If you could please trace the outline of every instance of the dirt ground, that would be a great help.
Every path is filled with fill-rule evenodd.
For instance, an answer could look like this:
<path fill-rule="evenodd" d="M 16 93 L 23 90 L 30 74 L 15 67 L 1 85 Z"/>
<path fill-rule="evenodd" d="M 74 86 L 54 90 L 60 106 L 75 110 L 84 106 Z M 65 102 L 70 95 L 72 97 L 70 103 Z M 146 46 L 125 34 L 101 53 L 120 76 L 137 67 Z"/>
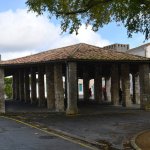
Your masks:
<path fill-rule="evenodd" d="M 146 132 L 145 132 L 141 134 L 137 137 L 135 142 L 137 145 L 137 146 L 143 150 L 150 150 L 150 131 Z"/>

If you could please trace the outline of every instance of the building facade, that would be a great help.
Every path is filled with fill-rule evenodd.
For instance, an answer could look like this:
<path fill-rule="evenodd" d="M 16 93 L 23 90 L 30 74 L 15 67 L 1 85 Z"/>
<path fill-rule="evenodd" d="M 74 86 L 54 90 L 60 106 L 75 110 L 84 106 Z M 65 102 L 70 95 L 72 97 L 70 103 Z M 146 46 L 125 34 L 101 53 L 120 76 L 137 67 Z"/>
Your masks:
<path fill-rule="evenodd" d="M 127 53 L 137 55 L 145 57 L 150 58 L 150 43 L 148 43 L 143 45 L 142 45 L 138 47 L 131 49 L 130 49 L 126 51 Z"/>

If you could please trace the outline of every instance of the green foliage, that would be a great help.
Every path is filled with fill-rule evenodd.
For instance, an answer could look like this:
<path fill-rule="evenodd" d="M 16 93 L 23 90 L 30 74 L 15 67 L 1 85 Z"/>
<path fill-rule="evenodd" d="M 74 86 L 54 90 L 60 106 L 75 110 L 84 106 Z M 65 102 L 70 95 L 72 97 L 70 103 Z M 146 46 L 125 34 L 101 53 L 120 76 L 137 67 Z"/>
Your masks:
<path fill-rule="evenodd" d="M 62 31 L 66 32 L 68 29 L 70 33 L 76 32 L 77 33 L 80 26 L 84 23 L 88 26 L 88 25 L 92 25 L 93 32 L 94 31 L 96 31 L 101 27 L 113 21 L 121 23 L 126 27 L 128 32 L 128 36 L 131 37 L 133 33 L 141 32 L 145 35 L 145 39 L 149 39 L 150 37 L 150 0 L 27 0 L 26 4 L 29 7 L 29 11 L 33 11 L 37 13 L 38 15 L 42 15 L 44 12 L 48 12 L 50 17 L 55 15 L 57 19 L 60 19 L 61 23 L 61 27 Z"/>
<path fill-rule="evenodd" d="M 12 77 L 8 78 L 5 78 L 4 82 L 5 80 L 4 84 L 5 82 L 5 89 L 4 87 L 6 98 L 11 99 L 12 97 L 12 84 L 13 80 L 12 82 Z"/>

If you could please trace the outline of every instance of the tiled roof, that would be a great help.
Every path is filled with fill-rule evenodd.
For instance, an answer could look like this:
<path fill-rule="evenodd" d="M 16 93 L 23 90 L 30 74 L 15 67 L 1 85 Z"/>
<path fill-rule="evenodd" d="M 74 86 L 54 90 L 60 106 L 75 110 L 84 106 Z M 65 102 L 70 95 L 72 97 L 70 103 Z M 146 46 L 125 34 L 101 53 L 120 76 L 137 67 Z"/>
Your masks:
<path fill-rule="evenodd" d="M 109 49 L 109 50 L 94 46 L 82 43 L 74 45 L 51 50 L 28 56 L 15 59 L 11 60 L 3 61 L 2 60 L 1 65 L 9 65 L 26 64 L 39 63 L 51 61 L 61 61 L 70 60 L 74 60 L 79 61 L 77 60 L 98 61 L 148 61 L 149 59 L 144 57 L 133 55 L 127 53 L 119 52 L 112 50 Z"/>

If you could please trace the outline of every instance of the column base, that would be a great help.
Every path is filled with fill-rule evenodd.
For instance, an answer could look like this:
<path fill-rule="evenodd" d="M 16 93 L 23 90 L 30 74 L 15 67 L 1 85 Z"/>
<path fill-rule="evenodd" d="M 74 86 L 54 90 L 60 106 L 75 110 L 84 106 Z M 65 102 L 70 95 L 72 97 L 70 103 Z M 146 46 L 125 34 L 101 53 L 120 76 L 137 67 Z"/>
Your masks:
<path fill-rule="evenodd" d="M 78 113 L 78 109 L 76 108 L 67 108 L 66 113 L 66 115 L 77 115 Z"/>
<path fill-rule="evenodd" d="M 120 104 L 111 104 L 114 106 L 120 106 Z M 122 106 L 124 106 L 123 103 Z"/>
<path fill-rule="evenodd" d="M 122 106 L 127 108 L 132 106 L 132 104 L 131 103 L 127 104 L 124 104 L 123 102 Z"/>
<path fill-rule="evenodd" d="M 50 110 L 55 110 L 55 105 L 47 105 L 47 109 Z"/>
<path fill-rule="evenodd" d="M 5 113 L 5 101 L 2 102 L 1 100 L 0 105 L 0 113 Z"/>

